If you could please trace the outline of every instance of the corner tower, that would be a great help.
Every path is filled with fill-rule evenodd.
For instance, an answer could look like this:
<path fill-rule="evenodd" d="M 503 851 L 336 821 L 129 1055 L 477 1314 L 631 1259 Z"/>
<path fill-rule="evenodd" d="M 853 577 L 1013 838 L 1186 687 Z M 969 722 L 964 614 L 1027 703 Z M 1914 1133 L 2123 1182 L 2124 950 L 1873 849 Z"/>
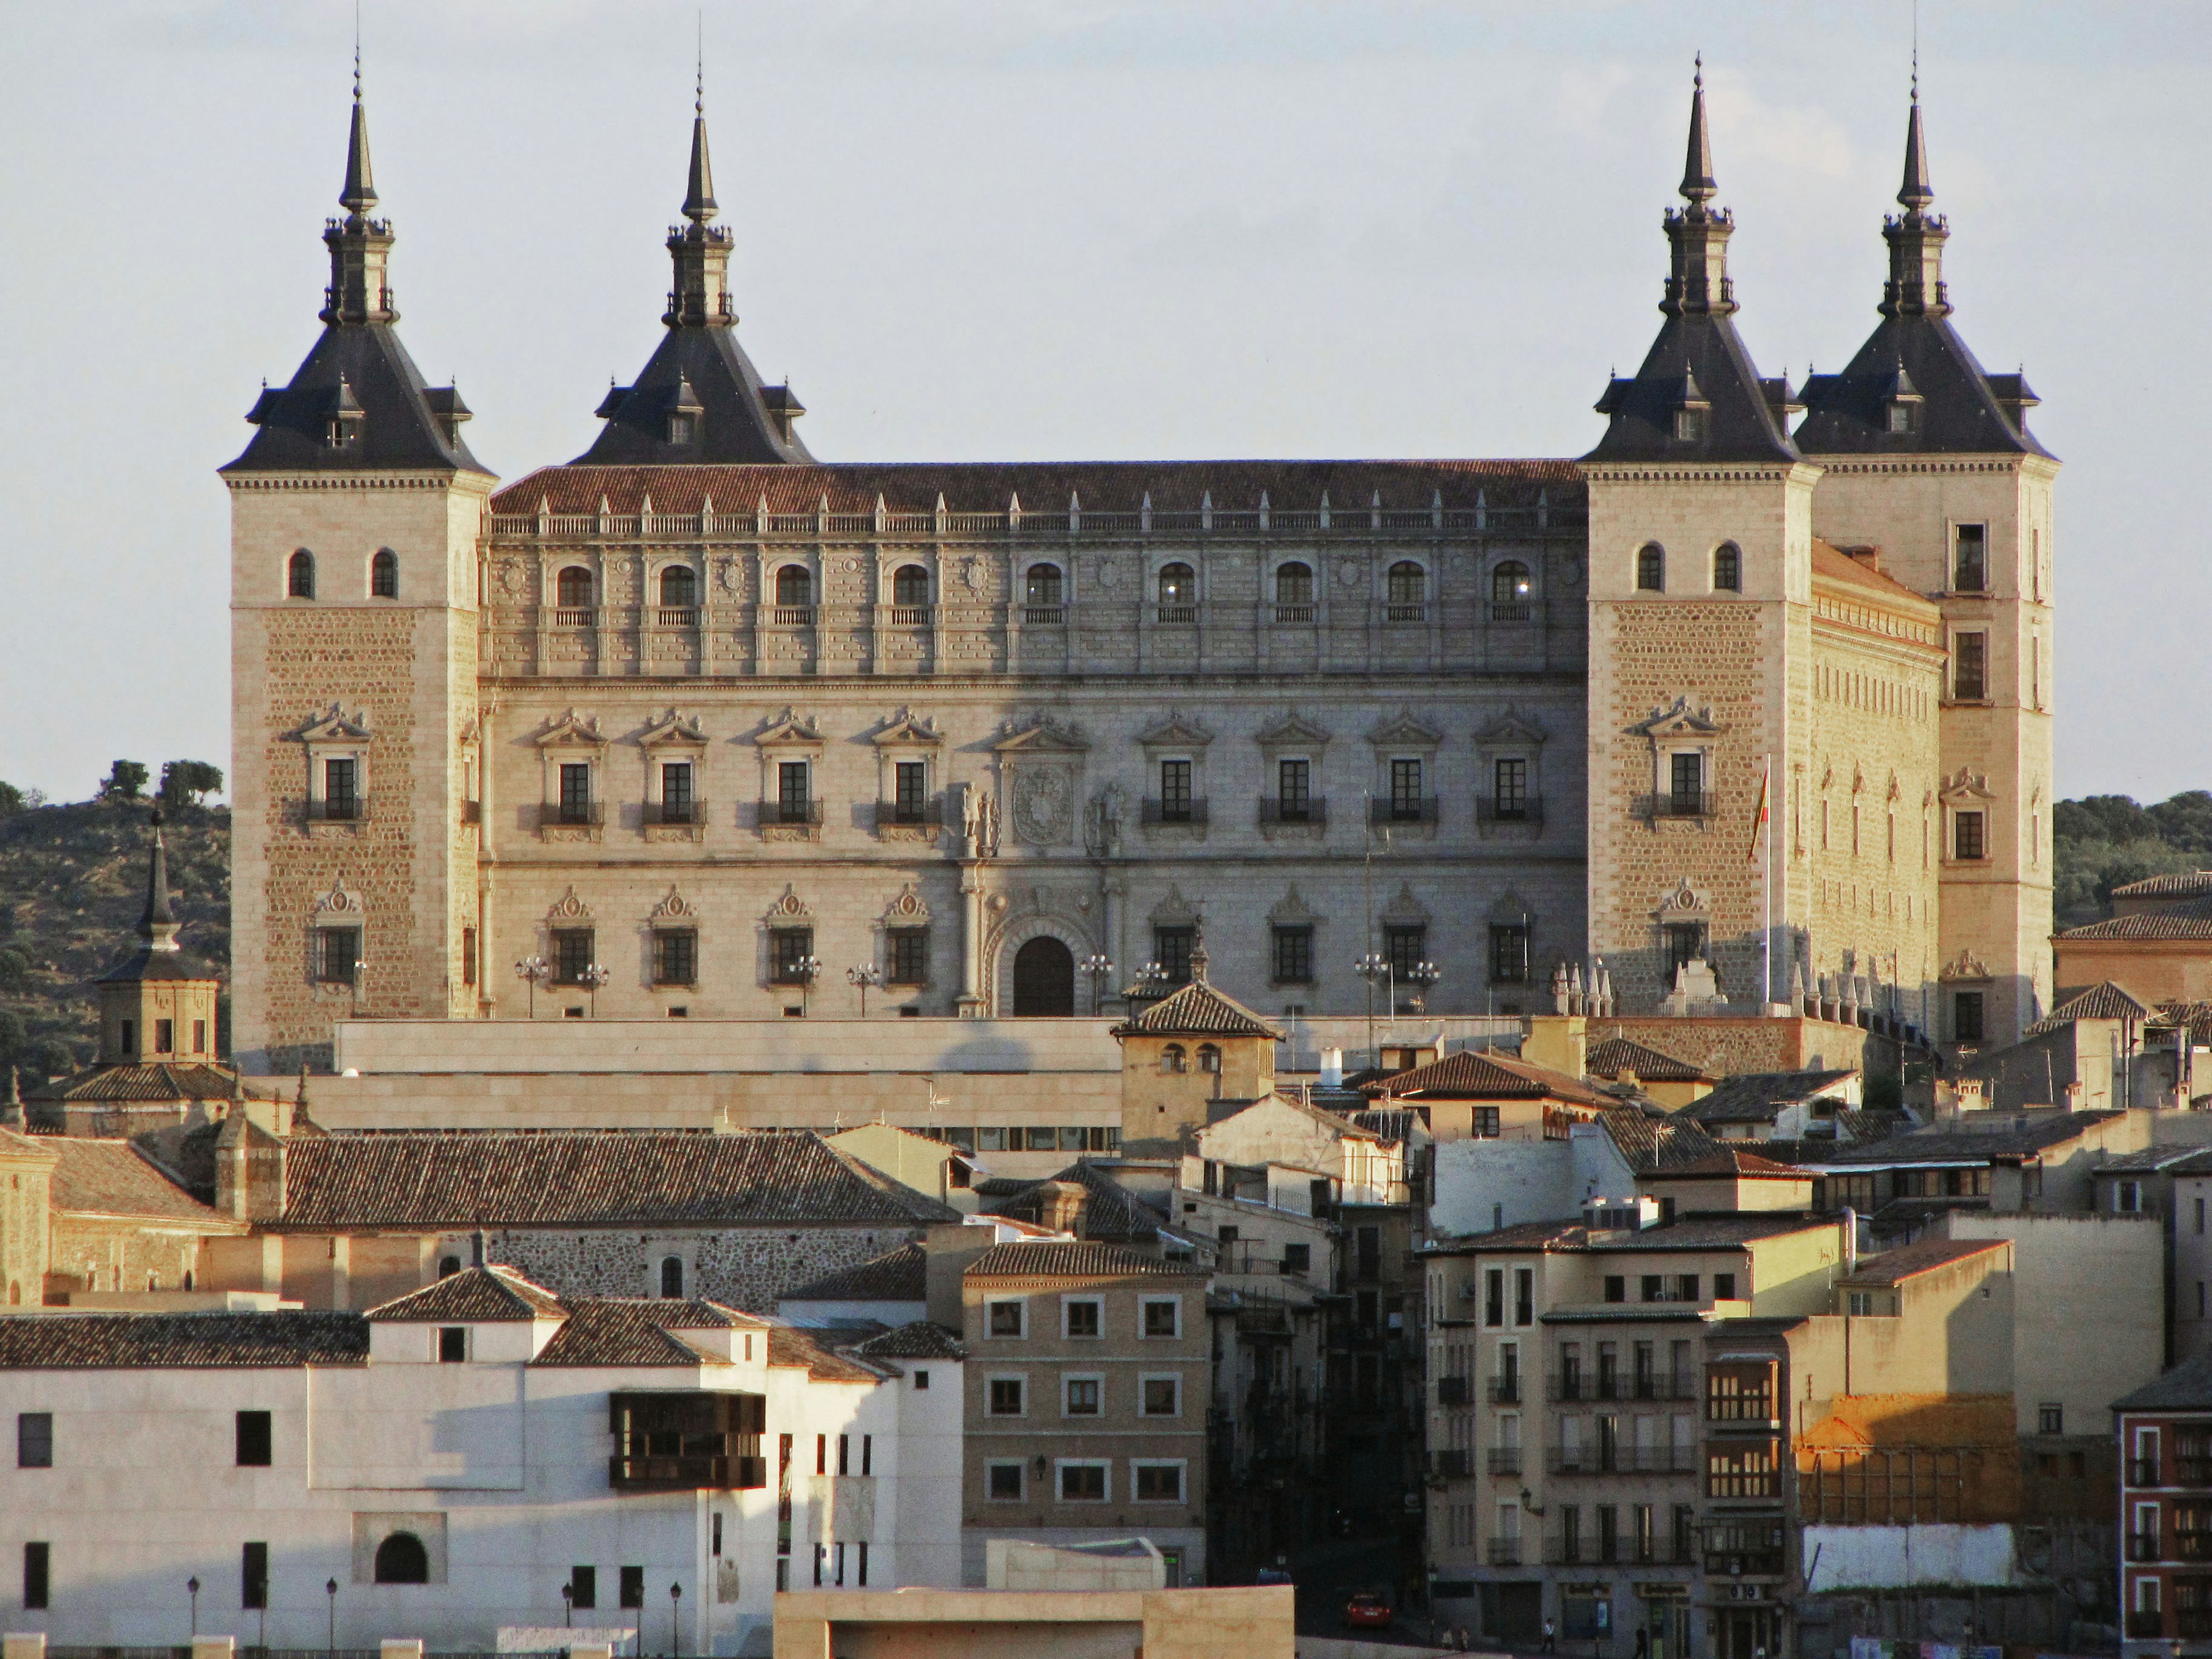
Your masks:
<path fill-rule="evenodd" d="M 1812 497 L 1819 470 L 1804 460 L 1785 431 L 1793 401 L 1787 380 L 1761 379 L 1734 325 L 1737 304 L 1726 264 L 1733 216 L 1717 206 L 1701 64 L 1692 95 L 1681 206 L 1663 218 L 1672 258 L 1660 307 L 1666 320 L 1635 375 L 1613 380 L 1596 408 L 1609 419 L 1604 437 L 1581 464 L 1589 488 L 1589 949 L 1607 963 L 1623 1012 L 1650 1012 L 1698 961 L 1710 963 L 1729 1002 L 1756 1007 L 1762 999 L 1762 867 L 1747 856 L 1750 832 L 1770 759 L 1778 780 L 1804 742 L 1802 706 L 1812 601 Z M 1777 938 L 1798 896 L 1777 866 L 1771 905 Z M 1776 998 L 1787 994 L 1787 954 L 1776 949 Z"/>
<path fill-rule="evenodd" d="M 617 465 L 748 465 L 811 462 L 813 459 L 793 433 L 793 422 L 805 411 L 787 385 L 768 387 L 738 341 L 727 270 L 732 248 L 731 231 L 713 223 L 719 211 L 714 191 L 702 85 L 696 96 L 684 223 L 671 229 L 666 241 L 673 264 L 672 286 L 662 320 L 667 332 L 632 386 L 611 388 L 596 413 L 606 423 L 597 441 L 574 464 Z"/>
<path fill-rule="evenodd" d="M 286 386 L 265 389 L 246 417 L 257 429 L 244 453 L 221 471 L 233 505 L 233 1048 L 242 1071 L 283 1072 L 328 1061 L 334 1020 L 356 1012 L 441 1017 L 473 1012 L 476 825 L 465 822 L 477 709 L 477 550 L 492 477 L 459 436 L 469 412 L 453 387 L 429 388 L 399 340 L 388 266 L 392 228 L 378 218 L 357 62 L 341 216 L 323 233 L 331 264 L 319 338 Z"/>
<path fill-rule="evenodd" d="M 1883 570 L 1936 603 L 1947 658 L 1940 692 L 1940 777 L 1912 809 L 1926 817 L 1940 905 L 1940 935 L 1924 980 L 1923 1006 L 1930 1035 L 1955 1049 L 2008 1044 L 2051 1006 L 2050 819 L 2052 788 L 2052 490 L 2059 464 L 2027 430 L 2027 412 L 2037 402 L 2021 374 L 1988 374 L 1957 333 L 1942 264 L 1948 223 L 1936 214 L 1916 74 L 1897 214 L 1884 221 L 1889 267 L 1875 329 L 1840 374 L 1808 378 L 1798 446 L 1825 469 L 1813 506 L 1814 532 L 1835 544 L 1877 550 Z"/>

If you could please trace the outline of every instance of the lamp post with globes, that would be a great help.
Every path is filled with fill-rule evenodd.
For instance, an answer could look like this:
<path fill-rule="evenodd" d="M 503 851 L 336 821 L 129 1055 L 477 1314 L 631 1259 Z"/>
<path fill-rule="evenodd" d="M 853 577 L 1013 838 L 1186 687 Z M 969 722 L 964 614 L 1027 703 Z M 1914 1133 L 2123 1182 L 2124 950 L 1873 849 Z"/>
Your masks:
<path fill-rule="evenodd" d="M 848 982 L 858 988 L 860 994 L 861 1018 L 866 1018 L 867 992 L 871 987 L 881 988 L 886 982 L 882 970 L 872 963 L 848 968 L 845 974 Z"/>
<path fill-rule="evenodd" d="M 539 983 L 550 978 L 553 971 L 552 966 L 545 958 L 533 955 L 518 960 L 514 966 L 518 976 L 526 981 L 529 988 L 529 1018 L 534 1018 L 535 994 Z"/>
<path fill-rule="evenodd" d="M 818 957 L 809 954 L 799 957 L 792 964 L 793 975 L 802 993 L 802 1018 L 811 1012 L 811 994 L 814 982 L 820 974 L 822 964 Z"/>
<path fill-rule="evenodd" d="M 1078 964 L 1079 970 L 1090 977 L 1093 987 L 1093 1015 L 1103 1013 L 1103 986 L 1114 970 L 1114 964 L 1104 954 L 1094 952 L 1083 957 Z"/>
<path fill-rule="evenodd" d="M 596 1020 L 596 1000 L 599 991 L 612 979 L 611 970 L 595 962 L 585 968 L 580 976 L 580 982 L 587 988 L 590 997 L 591 1017 Z"/>
<path fill-rule="evenodd" d="M 1441 978 L 1441 969 L 1431 961 L 1425 959 L 1414 963 L 1407 971 L 1408 982 L 1413 987 L 1413 1006 L 1415 1013 L 1426 1014 L 1426 999 L 1429 989 Z"/>
<path fill-rule="evenodd" d="M 1388 957 L 1370 950 L 1355 960 L 1352 969 L 1367 983 L 1367 1043 L 1370 1065 L 1379 1065 L 1379 1054 L 1376 1048 L 1375 1015 L 1375 993 L 1376 981 L 1390 975 L 1392 966 Z"/>

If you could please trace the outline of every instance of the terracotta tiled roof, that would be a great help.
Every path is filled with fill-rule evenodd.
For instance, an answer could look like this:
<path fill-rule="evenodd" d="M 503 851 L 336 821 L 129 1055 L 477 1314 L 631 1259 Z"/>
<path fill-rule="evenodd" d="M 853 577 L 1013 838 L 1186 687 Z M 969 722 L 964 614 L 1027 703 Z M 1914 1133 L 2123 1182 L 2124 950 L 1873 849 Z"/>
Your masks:
<path fill-rule="evenodd" d="M 957 1212 L 884 1176 L 808 1131 L 757 1130 L 727 1133 L 647 1131 L 486 1131 L 343 1133 L 291 1145 L 287 1164 L 287 1209 L 272 1228 L 310 1231 L 366 1226 L 413 1228 L 667 1224 L 776 1226 L 816 1224 L 917 1224 L 958 1219 Z"/>
<path fill-rule="evenodd" d="M 0 1316 L 0 1369 L 242 1369 L 362 1364 L 367 1359 L 369 1330 L 363 1316 L 351 1312 L 287 1310 L 250 1313 L 160 1314 L 61 1311 Z"/>
<path fill-rule="evenodd" d="M 2131 940 L 2148 941 L 2212 939 L 2212 897 L 2189 902 L 2164 910 L 2113 918 L 2067 930 L 2056 936 L 2059 941 Z"/>
<path fill-rule="evenodd" d="M 2212 872 L 2201 871 L 2192 872 L 2158 875 L 2116 886 L 2111 891 L 2114 899 L 2166 897 L 2179 899 L 2212 896 Z"/>
<path fill-rule="evenodd" d="M 1989 1252 L 2008 1250 L 2008 1242 L 2002 1239 L 1958 1239 L 1929 1237 L 1865 1259 L 1855 1271 L 1838 1282 L 1849 1286 L 1893 1285 L 1909 1277 Z"/>
<path fill-rule="evenodd" d="M 825 1346 L 820 1335 L 800 1328 L 776 1324 L 769 1328 L 769 1364 L 806 1369 L 811 1380 L 836 1382 L 873 1382 L 880 1381 L 885 1373 Z"/>
<path fill-rule="evenodd" d="M 1921 593 L 1883 573 L 1869 563 L 1850 556 L 1817 538 L 1812 540 L 1812 570 L 1814 576 L 1863 588 L 1890 600 L 1910 602 L 1901 607 L 1924 611 L 1931 617 L 1940 614 L 1937 607 Z"/>
<path fill-rule="evenodd" d="M 1577 1079 L 1496 1052 L 1464 1049 L 1366 1086 L 1369 1094 L 1392 1098 L 1491 1099 L 1554 1099 L 1599 1108 L 1613 1107 L 1617 1102 Z"/>
<path fill-rule="evenodd" d="M 928 1321 L 917 1321 L 897 1328 L 856 1346 L 851 1352 L 867 1360 L 908 1360 L 939 1359 L 957 1361 L 965 1358 L 965 1347 L 957 1334 Z"/>
<path fill-rule="evenodd" d="M 1281 1038 L 1283 1031 L 1202 980 L 1194 980 L 1111 1029 L 1113 1036 L 1224 1036 Z"/>
<path fill-rule="evenodd" d="M 1769 1178 L 1811 1179 L 1809 1171 L 1732 1146 L 1724 1146 L 1704 1157 L 1644 1172 L 1647 1179 L 1660 1180 L 1680 1178 Z"/>
<path fill-rule="evenodd" d="M 2115 982 L 2106 980 L 2077 993 L 2053 1009 L 2047 1016 L 2028 1027 L 2025 1035 L 2034 1037 L 2081 1019 L 2147 1019 L 2151 1010 Z"/>
<path fill-rule="evenodd" d="M 1139 1275 L 1188 1276 L 1194 1270 L 1187 1265 L 1171 1263 L 1117 1245 L 1085 1242 L 1033 1241 L 999 1244 L 984 1252 L 965 1268 L 965 1278 Z"/>
<path fill-rule="evenodd" d="M 1616 1109 L 1600 1113 L 1597 1121 L 1637 1174 L 1648 1174 L 1694 1164 L 1720 1152 L 1720 1144 L 1688 1116 L 1654 1119 L 1637 1110 Z"/>
<path fill-rule="evenodd" d="M 1743 1073 L 1725 1079 L 1710 1093 L 1681 1110 L 1701 1122 L 1771 1122 L 1784 1108 L 1814 1099 L 1856 1075 L 1848 1069 Z"/>
<path fill-rule="evenodd" d="M 1540 489 L 1562 521 L 1583 513 L 1587 492 L 1574 463 L 1565 459 L 1528 460 L 1218 461 L 631 466 L 556 466 L 532 472 L 494 495 L 495 513 L 536 514 L 543 499 L 555 514 L 592 514 L 604 498 L 615 514 L 636 514 L 648 494 L 656 514 L 696 514 L 710 497 L 718 514 L 750 512 L 764 496 L 772 514 L 811 513 L 825 497 L 833 514 L 872 514 L 879 495 L 893 513 L 931 513 L 940 494 L 951 512 L 1004 512 L 1018 494 L 1026 515 L 1064 520 L 1073 494 L 1086 512 L 1139 512 L 1147 494 L 1156 512 L 1198 512 L 1208 494 L 1217 512 L 1256 509 L 1263 489 L 1276 511 L 1314 511 L 1326 491 L 1334 512 L 1355 524 L 1379 490 L 1385 510 L 1428 510 L 1440 491 L 1447 510 L 1473 511 L 1479 493 L 1491 513 L 1533 508 Z"/>
<path fill-rule="evenodd" d="M 854 1301 L 920 1302 L 926 1298 L 926 1254 L 921 1243 L 908 1243 L 884 1255 L 780 1293 L 781 1301 Z"/>
<path fill-rule="evenodd" d="M 200 1224 L 211 1232 L 247 1231 L 246 1226 L 197 1200 L 151 1164 L 128 1142 L 58 1135 L 37 1139 L 59 1154 L 51 1188 L 52 1208 L 61 1212 L 133 1217 Z"/>
<path fill-rule="evenodd" d="M 1079 1161 L 1044 1181 L 1026 1182 L 1012 1195 L 997 1198 L 981 1206 L 982 1212 L 1042 1225 L 1047 1182 L 1072 1182 L 1084 1188 L 1085 1199 L 1073 1231 L 1086 1240 L 1150 1243 L 1158 1229 L 1167 1224 L 1167 1217 L 1090 1164 Z"/>
<path fill-rule="evenodd" d="M 669 1333 L 657 1303 L 629 1299 L 576 1299 L 567 1305 L 568 1316 L 532 1364 L 548 1367 L 693 1366 L 705 1363 L 705 1356 Z"/>
<path fill-rule="evenodd" d="M 1821 1163 L 1848 1167 L 1894 1167 L 1943 1164 L 1968 1165 L 2027 1158 L 2082 1136 L 2121 1115 L 2114 1112 L 2060 1113 L 2023 1128 L 1985 1131 L 1923 1130 L 1894 1136 L 1866 1146 L 1843 1146 L 1820 1154 L 1808 1144 L 1804 1150 L 1808 1159 L 1818 1155 Z"/>
<path fill-rule="evenodd" d="M 512 1267 L 495 1264 L 467 1268 L 368 1311 L 370 1320 L 409 1322 L 515 1322 L 566 1317 L 566 1310 L 554 1293 L 531 1282 Z"/>
<path fill-rule="evenodd" d="M 144 1062 L 100 1067 L 46 1085 L 28 1096 L 32 1099 L 131 1103 L 228 1100 L 257 1097 L 229 1068 L 195 1063 Z"/>
<path fill-rule="evenodd" d="M 1697 1066 L 1664 1054 L 1633 1040 L 1617 1036 L 1589 1046 L 1584 1069 L 1589 1076 L 1617 1079 L 1624 1071 L 1633 1072 L 1640 1081 L 1680 1082 L 1711 1081 L 1711 1075 Z"/>

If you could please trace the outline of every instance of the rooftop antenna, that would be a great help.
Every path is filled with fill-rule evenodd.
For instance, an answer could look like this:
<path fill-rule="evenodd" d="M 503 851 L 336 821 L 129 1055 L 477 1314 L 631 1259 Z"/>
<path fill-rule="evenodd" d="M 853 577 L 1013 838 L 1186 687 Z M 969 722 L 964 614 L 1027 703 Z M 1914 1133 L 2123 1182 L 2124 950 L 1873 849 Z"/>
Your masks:
<path fill-rule="evenodd" d="M 356 0 L 355 12 L 354 94 L 355 101 L 359 104 L 362 96 L 362 15 L 361 0 Z"/>

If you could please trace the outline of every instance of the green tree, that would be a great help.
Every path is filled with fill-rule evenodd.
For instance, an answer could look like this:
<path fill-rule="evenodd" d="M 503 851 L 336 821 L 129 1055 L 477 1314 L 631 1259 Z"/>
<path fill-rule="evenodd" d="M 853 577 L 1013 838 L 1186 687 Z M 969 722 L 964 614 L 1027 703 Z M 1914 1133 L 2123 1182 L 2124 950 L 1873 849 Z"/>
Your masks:
<path fill-rule="evenodd" d="M 149 769 L 143 763 L 118 759 L 112 763 L 110 775 L 100 786 L 98 799 L 105 802 L 134 801 L 142 799 L 149 776 Z"/>
<path fill-rule="evenodd" d="M 220 792 L 225 784 L 222 769 L 205 762 L 185 760 L 164 763 L 159 792 L 161 803 L 167 808 L 201 805 L 204 796 Z"/>
<path fill-rule="evenodd" d="M 0 818 L 11 817 L 23 810 L 26 805 L 24 792 L 15 786 L 0 780 Z"/>

